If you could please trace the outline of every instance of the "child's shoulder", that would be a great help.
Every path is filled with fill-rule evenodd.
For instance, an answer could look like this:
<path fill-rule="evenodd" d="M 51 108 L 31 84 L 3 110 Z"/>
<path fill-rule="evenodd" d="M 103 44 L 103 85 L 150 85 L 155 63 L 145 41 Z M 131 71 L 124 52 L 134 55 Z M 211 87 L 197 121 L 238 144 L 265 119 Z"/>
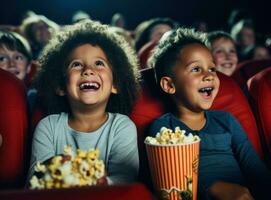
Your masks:
<path fill-rule="evenodd" d="M 56 114 L 52 114 L 45 117 L 40 120 L 39 124 L 55 124 L 61 122 L 61 123 L 67 119 L 68 115 L 67 113 L 61 112 L 63 113 Z"/>
<path fill-rule="evenodd" d="M 230 112 L 219 110 L 208 110 L 204 112 L 209 116 L 210 116 L 221 119 L 232 118 L 233 116 Z"/>
<path fill-rule="evenodd" d="M 109 111 L 108 115 L 109 113 L 109 121 L 111 121 L 111 123 L 119 125 L 128 125 L 135 126 L 134 122 L 126 115 L 118 113 L 110 113 Z"/>

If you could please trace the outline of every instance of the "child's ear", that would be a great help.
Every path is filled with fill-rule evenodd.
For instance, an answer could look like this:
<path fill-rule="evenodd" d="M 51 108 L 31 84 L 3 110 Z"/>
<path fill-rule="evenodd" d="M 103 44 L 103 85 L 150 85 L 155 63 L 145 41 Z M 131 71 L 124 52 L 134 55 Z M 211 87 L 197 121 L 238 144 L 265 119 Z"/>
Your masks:
<path fill-rule="evenodd" d="M 165 76 L 166 77 L 162 77 L 160 81 L 160 85 L 163 91 L 169 94 L 174 94 L 176 90 L 175 91 L 175 86 L 172 80 L 172 78 Z"/>
<path fill-rule="evenodd" d="M 59 88 L 56 89 L 56 94 L 59 96 L 65 96 L 65 94 L 64 90 L 63 90 Z"/>
<path fill-rule="evenodd" d="M 112 94 L 118 94 L 118 91 L 117 86 L 116 88 L 113 84 L 111 91 Z"/>

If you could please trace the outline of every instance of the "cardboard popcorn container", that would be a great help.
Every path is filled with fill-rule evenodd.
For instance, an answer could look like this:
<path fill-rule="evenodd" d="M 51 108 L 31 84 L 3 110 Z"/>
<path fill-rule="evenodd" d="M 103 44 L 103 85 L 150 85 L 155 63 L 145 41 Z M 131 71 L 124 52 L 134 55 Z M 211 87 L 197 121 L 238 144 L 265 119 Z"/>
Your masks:
<path fill-rule="evenodd" d="M 158 195 L 160 199 L 167 200 L 189 200 L 187 199 L 196 200 L 197 198 L 198 170 L 199 154 L 199 148 L 200 140 L 189 143 L 179 144 L 169 144 L 165 145 L 157 144 L 150 144 L 145 142 L 149 164 L 150 169 L 153 183 L 156 189 Z"/>

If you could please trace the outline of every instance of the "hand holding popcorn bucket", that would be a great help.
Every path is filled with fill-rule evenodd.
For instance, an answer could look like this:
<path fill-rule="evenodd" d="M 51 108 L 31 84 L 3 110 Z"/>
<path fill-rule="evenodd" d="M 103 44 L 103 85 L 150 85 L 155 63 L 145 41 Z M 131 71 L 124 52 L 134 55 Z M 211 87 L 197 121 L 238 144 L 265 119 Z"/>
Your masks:
<path fill-rule="evenodd" d="M 200 140 L 198 136 L 194 136 L 190 133 L 187 137 L 185 134 L 185 131 L 179 129 L 179 127 L 175 128 L 175 133 L 170 129 L 163 127 L 160 131 L 156 136 L 156 138 L 148 137 L 145 140 L 146 149 L 153 182 L 158 194 L 161 199 L 166 200 L 196 200 L 197 198 L 198 167 L 199 152 L 199 148 Z"/>

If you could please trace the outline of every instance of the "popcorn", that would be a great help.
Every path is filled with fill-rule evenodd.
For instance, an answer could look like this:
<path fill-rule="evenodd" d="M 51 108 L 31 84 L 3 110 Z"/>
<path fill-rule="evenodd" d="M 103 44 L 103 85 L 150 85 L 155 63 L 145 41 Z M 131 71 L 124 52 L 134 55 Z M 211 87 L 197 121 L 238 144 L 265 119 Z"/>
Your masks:
<path fill-rule="evenodd" d="M 161 131 L 156 134 L 156 137 L 149 137 L 151 136 L 146 137 L 145 142 L 145 143 L 153 145 L 171 145 L 182 144 L 186 144 L 198 141 L 200 140 L 199 136 L 194 136 L 194 135 L 190 133 L 188 135 L 184 134 L 187 132 L 185 130 L 181 130 L 180 127 L 176 127 L 174 131 L 174 133 L 172 130 L 165 127 L 163 127 L 159 130 Z"/>
<path fill-rule="evenodd" d="M 83 186 L 89 186 L 97 184 L 97 180 L 103 177 L 105 173 L 105 168 L 103 160 L 98 160 L 99 154 L 98 150 L 91 149 L 88 151 L 78 149 L 76 153 L 73 152 L 71 146 L 65 146 L 63 156 L 56 156 L 52 158 L 48 164 L 42 164 L 38 161 L 35 167 L 35 172 L 41 173 L 41 177 L 34 175 L 30 180 L 30 189 L 36 189 L 65 188 Z"/>

